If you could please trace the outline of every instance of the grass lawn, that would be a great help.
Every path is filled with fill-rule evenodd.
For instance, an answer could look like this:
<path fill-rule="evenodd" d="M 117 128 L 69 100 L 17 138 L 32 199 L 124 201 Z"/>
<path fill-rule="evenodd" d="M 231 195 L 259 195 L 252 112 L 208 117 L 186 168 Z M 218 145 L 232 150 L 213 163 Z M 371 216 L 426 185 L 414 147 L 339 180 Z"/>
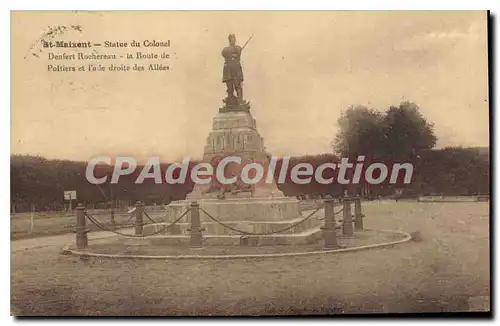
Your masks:
<path fill-rule="evenodd" d="M 364 205 L 365 227 L 379 229 L 399 229 L 407 232 L 420 231 L 425 241 L 412 242 L 391 248 L 341 254 L 302 257 L 220 261 L 200 260 L 191 261 L 121 260 L 91 258 L 84 260 L 74 256 L 59 255 L 59 247 L 46 247 L 12 252 L 12 312 L 16 315 L 228 315 L 325 314 L 347 312 L 422 312 L 467 310 L 469 296 L 489 296 L 489 203 L 396 203 L 378 204 L 374 202 Z"/>

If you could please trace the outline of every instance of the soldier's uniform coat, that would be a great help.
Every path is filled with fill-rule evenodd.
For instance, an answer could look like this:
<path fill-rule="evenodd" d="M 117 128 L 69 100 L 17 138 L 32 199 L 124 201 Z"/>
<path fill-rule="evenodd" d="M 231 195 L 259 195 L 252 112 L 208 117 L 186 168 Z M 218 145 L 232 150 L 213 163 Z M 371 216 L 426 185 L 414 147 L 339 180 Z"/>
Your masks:
<path fill-rule="evenodd" d="M 222 56 L 224 57 L 225 61 L 223 69 L 223 75 L 222 82 L 225 83 L 229 81 L 234 81 L 240 84 L 243 80 L 243 74 L 240 59 L 242 48 L 237 45 L 235 46 L 229 46 L 225 47 L 222 51 Z"/>

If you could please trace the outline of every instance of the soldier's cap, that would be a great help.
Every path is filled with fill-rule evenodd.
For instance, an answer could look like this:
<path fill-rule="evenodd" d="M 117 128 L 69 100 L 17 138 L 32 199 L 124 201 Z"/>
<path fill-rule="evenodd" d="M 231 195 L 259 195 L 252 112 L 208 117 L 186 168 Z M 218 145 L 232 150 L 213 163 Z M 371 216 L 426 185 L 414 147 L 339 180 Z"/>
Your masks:
<path fill-rule="evenodd" d="M 229 34 L 228 39 L 235 38 L 236 38 L 235 34 Z"/>

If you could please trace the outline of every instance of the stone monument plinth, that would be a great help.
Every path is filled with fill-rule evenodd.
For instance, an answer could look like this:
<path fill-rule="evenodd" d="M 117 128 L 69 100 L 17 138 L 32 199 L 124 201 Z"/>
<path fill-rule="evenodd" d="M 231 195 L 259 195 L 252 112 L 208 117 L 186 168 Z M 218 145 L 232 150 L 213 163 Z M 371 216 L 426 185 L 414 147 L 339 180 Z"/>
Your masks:
<path fill-rule="evenodd" d="M 297 199 L 284 197 L 274 181 L 274 177 L 268 179 L 266 174 L 257 184 L 249 184 L 242 181 L 241 170 L 246 164 L 257 163 L 263 167 L 264 174 L 268 171 L 271 156 L 266 152 L 263 139 L 257 129 L 256 121 L 251 113 L 250 102 L 243 100 L 243 74 L 240 62 L 240 55 L 246 44 L 242 47 L 236 45 L 236 38 L 232 33 L 229 37 L 229 45 L 223 49 L 222 54 L 224 58 L 223 81 L 227 87 L 227 97 L 223 100 L 224 104 L 214 118 L 211 131 L 208 136 L 204 147 L 203 162 L 208 163 L 215 169 L 220 161 L 230 156 L 241 159 L 241 164 L 226 165 L 224 171 L 226 178 L 236 177 L 236 182 L 228 185 L 221 184 L 217 178 L 212 177 L 211 183 L 206 185 L 196 184 L 186 200 L 172 202 L 166 208 L 165 223 L 172 222 L 189 208 L 191 202 L 196 200 L 200 209 L 200 219 L 205 228 L 207 236 L 218 238 L 230 235 L 237 238 L 239 233 L 227 226 L 231 225 L 236 229 L 254 233 L 271 232 L 267 236 L 272 240 L 283 237 L 272 232 L 291 226 L 286 231 L 299 241 L 315 238 L 319 232 L 317 219 L 309 219 L 296 228 L 295 224 L 303 219 Z M 181 230 L 186 230 L 191 214 L 187 214 L 179 223 Z M 151 229 L 161 227 L 152 225 Z"/>
<path fill-rule="evenodd" d="M 257 129 L 256 121 L 253 117 L 250 111 L 250 105 L 247 101 L 238 105 L 226 105 L 219 109 L 219 113 L 213 118 L 212 130 L 209 134 L 204 149 L 203 161 L 211 164 L 215 167 L 219 161 L 226 157 L 231 156 L 241 158 L 243 164 L 254 163 L 259 163 L 266 172 L 269 165 L 270 156 L 265 150 L 264 141 Z M 278 190 L 277 186 L 273 179 L 273 183 L 266 183 L 264 177 L 258 184 L 250 185 L 238 182 L 225 188 L 215 182 L 208 185 L 204 185 L 196 184 L 192 193 L 191 192 L 186 199 L 219 198 L 223 195 L 226 198 L 261 198 L 284 197 L 282 192 Z M 236 177 L 241 170 L 241 165 L 239 170 L 235 171 Z"/>
<path fill-rule="evenodd" d="M 301 218 L 299 203 L 298 199 L 285 197 L 274 182 L 266 183 L 264 179 L 254 185 L 237 184 L 233 185 L 228 185 L 226 189 L 221 185 L 214 182 L 207 185 L 195 184 L 193 191 L 188 195 L 186 200 L 172 202 L 167 208 L 166 221 L 172 221 L 187 209 L 192 201 L 196 200 L 202 209 L 221 221 L 238 223 L 239 226 L 247 224 L 245 228 L 253 230 L 257 227 L 261 229 L 270 229 L 272 225 L 296 221 Z M 242 158 L 242 162 L 260 163 L 267 172 L 270 156 L 265 149 L 264 140 L 257 130 L 257 124 L 250 111 L 250 105 L 247 101 L 239 105 L 224 105 L 213 119 L 212 130 L 208 135 L 204 150 L 203 161 L 215 165 L 217 161 L 229 156 Z M 201 221 L 205 223 L 214 222 L 206 214 L 200 213 Z M 212 231 L 222 234 L 228 232 L 218 228 L 211 228 Z M 189 222 L 189 216 L 185 216 L 185 222 Z M 268 223 L 269 228 L 264 225 Z"/>

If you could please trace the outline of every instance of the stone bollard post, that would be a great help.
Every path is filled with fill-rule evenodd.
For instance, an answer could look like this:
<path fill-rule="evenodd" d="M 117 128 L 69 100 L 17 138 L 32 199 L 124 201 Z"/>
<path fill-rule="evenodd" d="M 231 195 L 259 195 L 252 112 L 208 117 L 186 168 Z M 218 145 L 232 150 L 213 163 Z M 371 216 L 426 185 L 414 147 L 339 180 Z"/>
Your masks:
<path fill-rule="evenodd" d="M 77 220 L 75 234 L 76 232 L 76 245 L 77 249 L 84 249 L 84 250 L 88 248 L 88 239 L 87 234 L 89 231 L 86 227 L 86 223 L 85 208 L 80 202 L 76 208 L 77 212 Z"/>
<path fill-rule="evenodd" d="M 342 231 L 343 236 L 350 237 L 354 237 L 353 224 L 351 212 L 351 204 L 352 200 L 349 196 L 347 192 L 346 192 L 343 198 L 343 228 L 342 226 L 343 233 Z"/>
<path fill-rule="evenodd" d="M 321 227 L 323 235 L 324 243 L 324 248 L 329 249 L 336 248 L 338 247 L 336 235 L 336 226 L 334 208 L 334 202 L 332 197 L 328 195 L 329 196 L 325 197 L 324 204 L 325 209 L 324 214 L 325 214 L 324 219 L 324 225 L 325 226 Z"/>
<path fill-rule="evenodd" d="M 135 205 L 136 209 L 135 212 L 135 235 L 142 235 L 143 233 L 143 205 L 141 201 L 137 201 Z"/>
<path fill-rule="evenodd" d="M 354 201 L 354 211 L 355 221 L 354 219 L 355 230 L 360 231 L 364 230 L 363 229 L 363 218 L 364 216 L 362 212 L 361 199 L 360 195 L 359 194 L 355 196 Z"/>
<path fill-rule="evenodd" d="M 201 225 L 200 217 L 199 204 L 194 200 L 190 205 L 190 227 L 188 231 L 190 232 L 190 248 L 203 248 L 203 243 L 202 231 L 205 229 Z"/>

